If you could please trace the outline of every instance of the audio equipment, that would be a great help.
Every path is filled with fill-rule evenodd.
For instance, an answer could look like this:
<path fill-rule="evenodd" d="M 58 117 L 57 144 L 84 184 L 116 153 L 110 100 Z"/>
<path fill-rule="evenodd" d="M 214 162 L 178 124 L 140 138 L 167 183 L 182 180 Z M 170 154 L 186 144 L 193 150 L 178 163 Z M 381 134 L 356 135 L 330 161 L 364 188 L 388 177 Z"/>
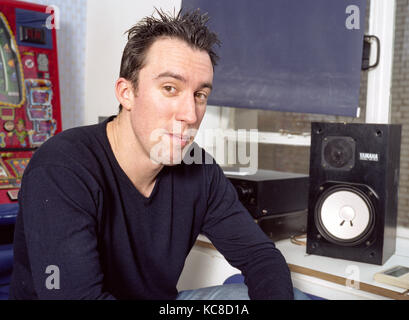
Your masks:
<path fill-rule="evenodd" d="M 259 169 L 253 174 L 245 175 L 239 174 L 226 168 L 225 173 L 226 177 L 230 180 L 237 191 L 239 199 L 253 217 L 257 219 L 262 217 L 305 210 L 308 208 L 308 187 L 309 179 L 308 175 Z"/>
<path fill-rule="evenodd" d="M 302 235 L 306 233 L 307 227 L 307 208 L 305 210 L 280 214 L 271 215 L 262 217 L 256 220 L 259 226 L 269 238 L 274 241 L 278 241 L 284 239 L 288 239 L 292 237 Z"/>
<path fill-rule="evenodd" d="M 311 128 L 310 171 L 309 197 L 307 231 L 307 253 L 349 260 L 381 265 L 395 252 L 400 161 L 401 125 L 344 123 L 327 123 L 313 122 Z"/>

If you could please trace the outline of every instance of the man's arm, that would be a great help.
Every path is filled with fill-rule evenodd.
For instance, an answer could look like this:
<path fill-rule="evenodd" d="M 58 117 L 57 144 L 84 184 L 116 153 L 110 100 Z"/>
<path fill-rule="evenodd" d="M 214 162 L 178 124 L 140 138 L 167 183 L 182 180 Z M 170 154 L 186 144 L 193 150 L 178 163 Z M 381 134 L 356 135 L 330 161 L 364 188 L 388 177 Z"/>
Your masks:
<path fill-rule="evenodd" d="M 221 252 L 229 263 L 242 271 L 249 291 L 250 299 L 293 299 L 293 288 L 289 269 L 283 256 L 280 252 L 254 221 L 251 216 L 239 201 L 236 190 L 224 174 L 219 166 L 214 166 L 209 174 L 209 184 L 208 209 L 202 231 L 212 242 L 217 249 Z"/>
<path fill-rule="evenodd" d="M 90 190 L 89 184 L 84 183 L 85 177 L 80 177 L 67 168 L 60 166 L 40 167 L 32 168 L 24 177 L 19 201 L 21 208 L 20 212 L 23 225 L 34 288 L 39 299 L 115 299 L 111 294 L 103 291 L 103 274 L 100 265 L 97 236 L 97 204 L 95 199 L 92 195 L 95 190 Z"/>

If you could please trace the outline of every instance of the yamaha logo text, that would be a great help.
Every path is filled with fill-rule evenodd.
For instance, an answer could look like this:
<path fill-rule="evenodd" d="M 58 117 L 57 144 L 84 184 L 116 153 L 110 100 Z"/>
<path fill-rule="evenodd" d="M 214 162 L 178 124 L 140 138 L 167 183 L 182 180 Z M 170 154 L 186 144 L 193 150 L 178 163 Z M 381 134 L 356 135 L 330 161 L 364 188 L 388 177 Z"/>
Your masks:
<path fill-rule="evenodd" d="M 379 155 L 375 153 L 360 153 L 360 160 L 367 161 L 371 161 L 378 162 L 379 160 Z"/>

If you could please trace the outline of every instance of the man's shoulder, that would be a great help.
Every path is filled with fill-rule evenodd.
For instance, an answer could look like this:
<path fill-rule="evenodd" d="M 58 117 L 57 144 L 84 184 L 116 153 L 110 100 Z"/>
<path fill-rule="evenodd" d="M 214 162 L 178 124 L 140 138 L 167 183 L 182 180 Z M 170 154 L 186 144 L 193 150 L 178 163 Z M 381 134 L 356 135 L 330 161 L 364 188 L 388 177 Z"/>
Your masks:
<path fill-rule="evenodd" d="M 52 165 L 69 167 L 73 164 L 89 161 L 91 159 L 96 157 L 97 150 L 102 148 L 103 141 L 101 137 L 101 124 L 98 124 L 67 129 L 46 141 L 34 154 L 30 162 L 29 167 L 44 166 L 48 166 Z"/>

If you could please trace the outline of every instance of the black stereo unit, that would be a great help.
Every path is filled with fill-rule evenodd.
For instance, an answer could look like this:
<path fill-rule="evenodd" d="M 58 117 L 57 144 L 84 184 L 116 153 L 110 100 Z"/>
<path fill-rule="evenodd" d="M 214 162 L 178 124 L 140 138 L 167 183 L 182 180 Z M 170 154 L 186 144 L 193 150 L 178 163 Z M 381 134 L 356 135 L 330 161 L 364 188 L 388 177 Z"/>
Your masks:
<path fill-rule="evenodd" d="M 307 238 L 307 253 L 380 265 L 381 265 L 395 252 L 400 158 L 401 132 L 401 125 L 342 123 L 323 123 L 313 122 L 312 126 L 310 160 L 310 181 Z"/>
<path fill-rule="evenodd" d="M 230 180 L 237 191 L 239 199 L 246 208 L 255 219 L 271 215 L 276 215 L 291 212 L 306 210 L 308 207 L 308 193 L 309 177 L 308 175 L 267 170 L 257 170 L 256 174 L 240 175 L 226 168 L 225 173 L 226 177 Z"/>
<path fill-rule="evenodd" d="M 299 211 L 273 215 L 263 217 L 256 220 L 260 228 L 274 241 L 278 241 L 283 239 L 287 239 L 293 236 L 297 236 L 304 235 L 307 229 L 307 215 L 308 209 Z"/>

